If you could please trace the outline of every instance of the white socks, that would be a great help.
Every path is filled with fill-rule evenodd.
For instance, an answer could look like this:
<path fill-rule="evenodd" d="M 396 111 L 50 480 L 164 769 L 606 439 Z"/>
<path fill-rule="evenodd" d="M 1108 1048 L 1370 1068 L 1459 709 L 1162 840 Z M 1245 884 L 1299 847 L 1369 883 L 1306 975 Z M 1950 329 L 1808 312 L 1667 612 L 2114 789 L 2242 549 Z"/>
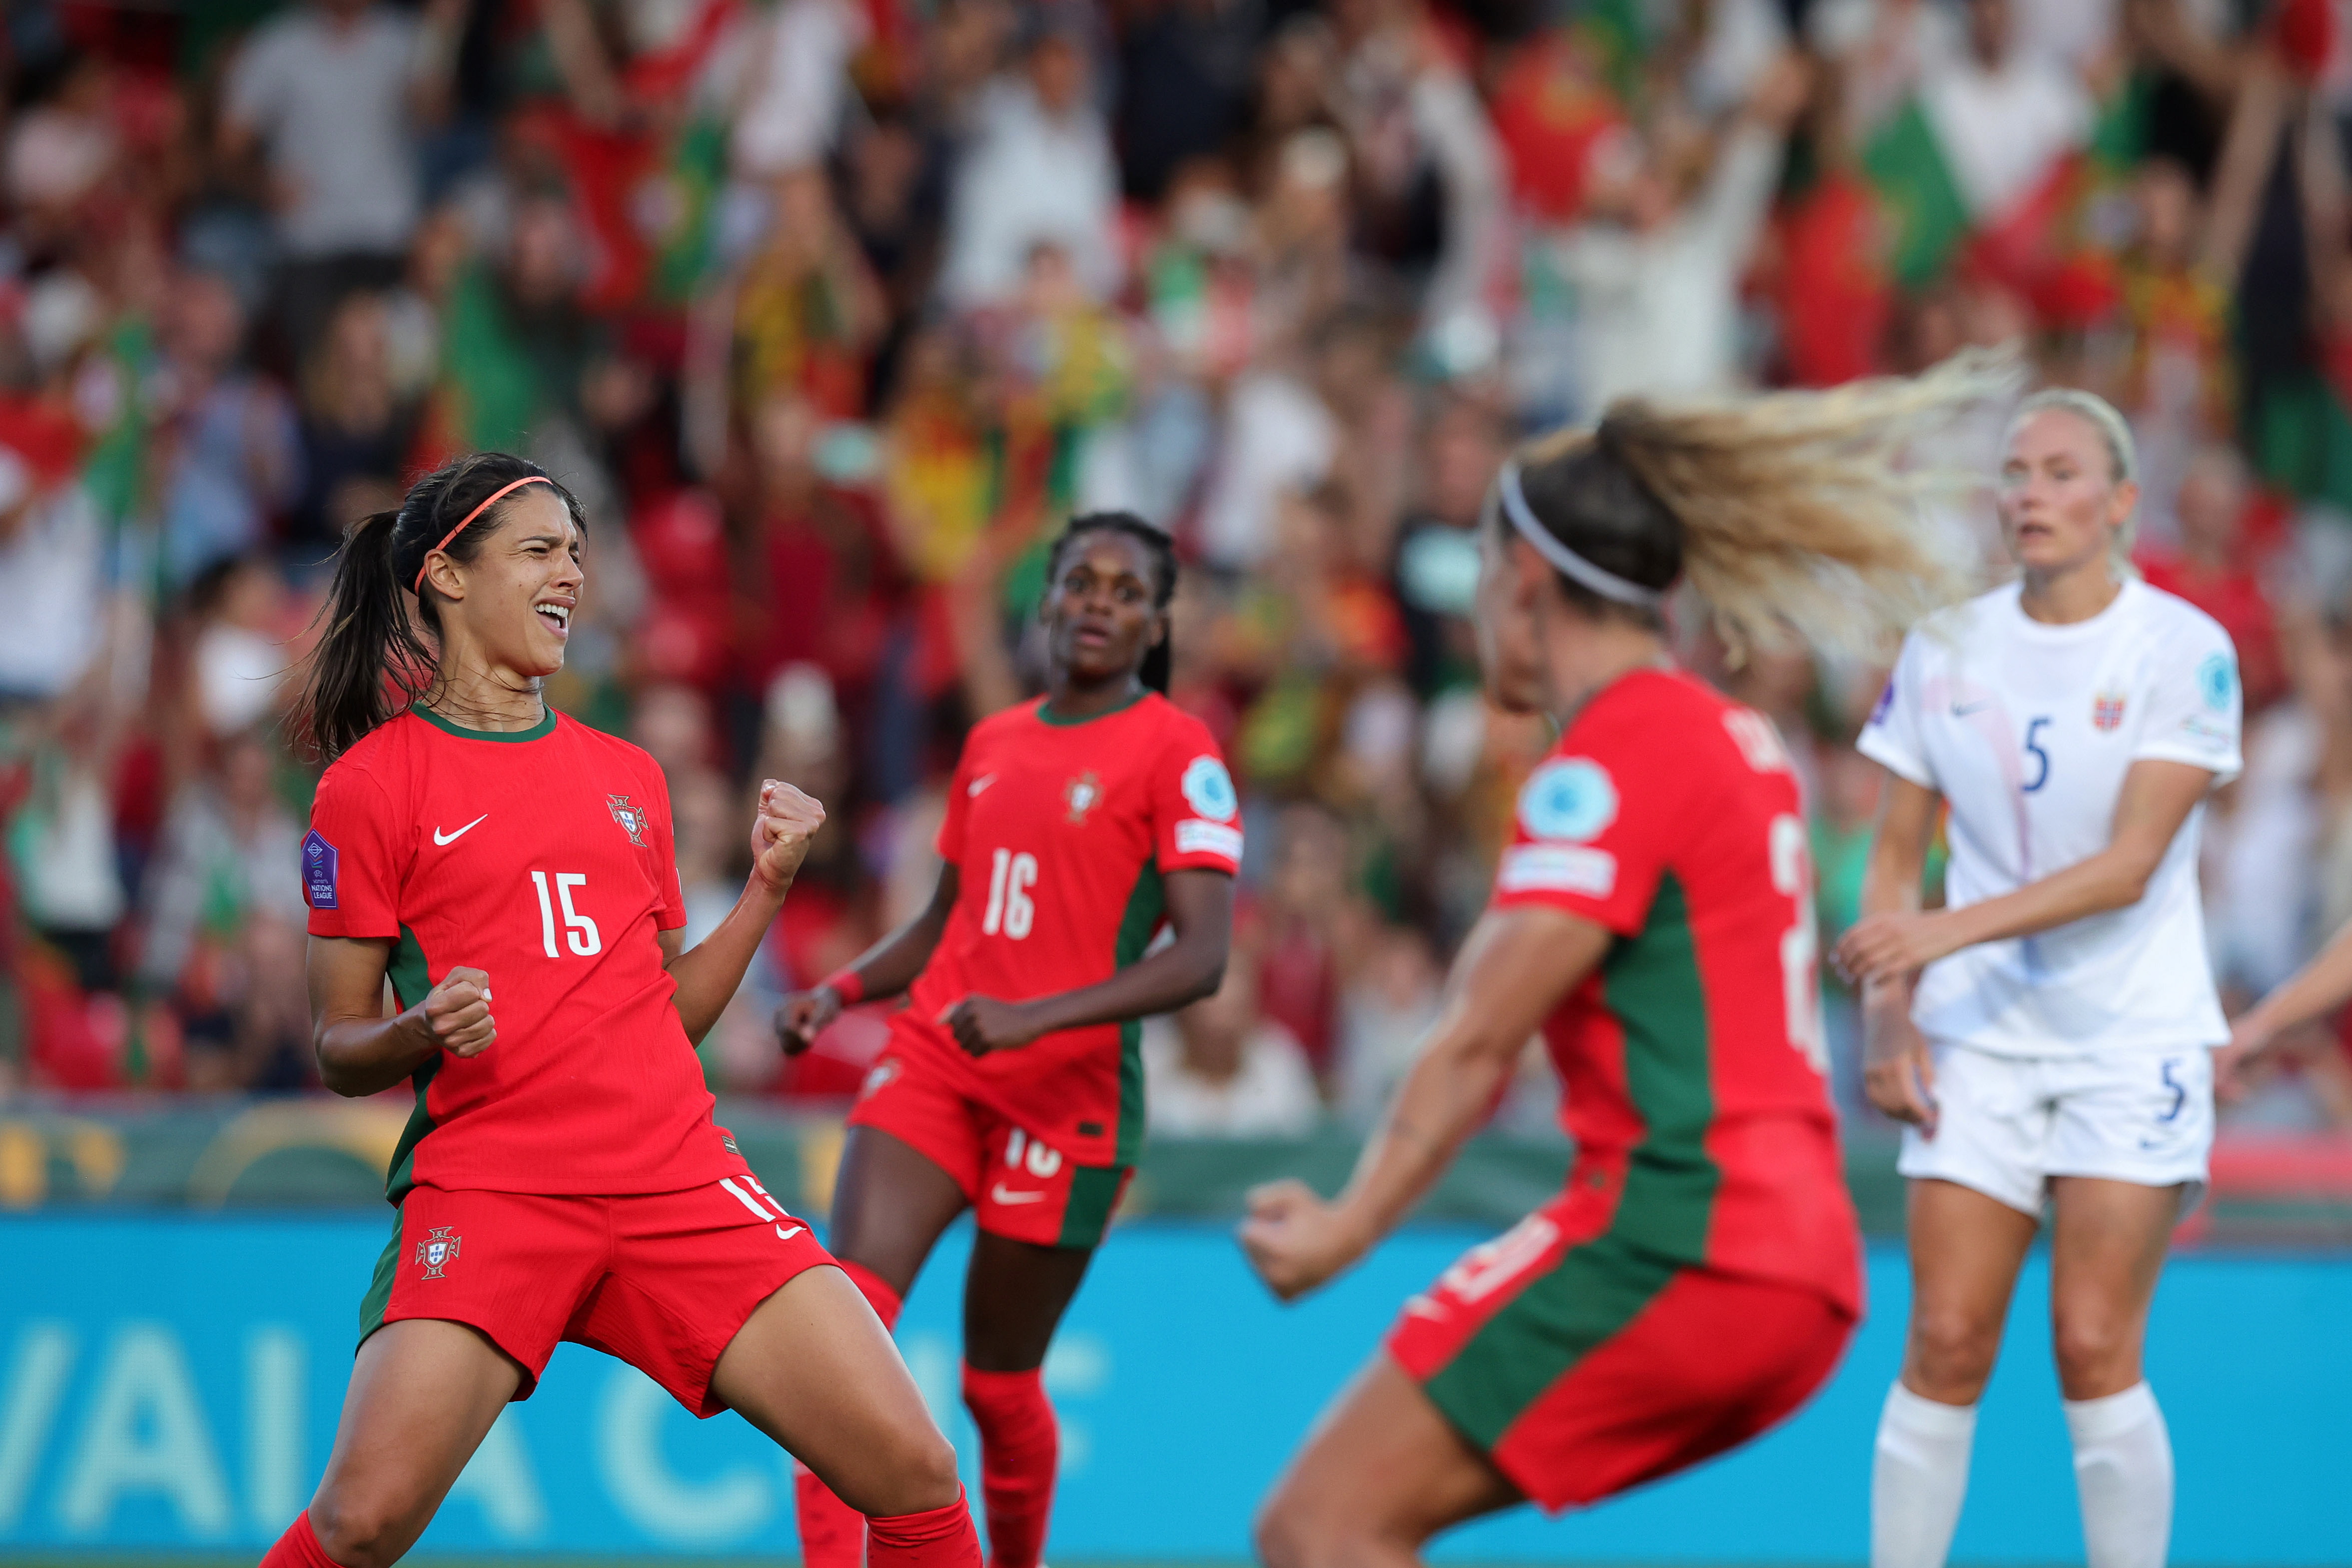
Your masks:
<path fill-rule="evenodd" d="M 2092 1400 L 2062 1402 L 2073 1446 L 2089 1568 L 2165 1568 L 2172 1510 L 2174 1473 L 2168 1430 L 2152 1391 L 2145 1380 L 2118 1394 Z M 1913 1393 L 1897 1381 L 1889 1391 L 1877 1433 L 1872 1486 L 1872 1568 L 1944 1568 L 1965 1494 L 1978 1406 L 1941 1405 Z"/>
<path fill-rule="evenodd" d="M 1945 1405 L 1914 1394 L 1898 1381 L 1890 1388 L 1877 1433 L 1872 1480 L 1872 1568 L 1943 1568 L 1966 1490 L 1978 1406 Z"/>
<path fill-rule="evenodd" d="M 2089 1568 L 2164 1568 L 2173 1505 L 2174 1469 L 2167 1426 L 2149 1385 L 2144 1380 L 2121 1393 L 2092 1400 L 2062 1402 L 2073 1446 Z"/>

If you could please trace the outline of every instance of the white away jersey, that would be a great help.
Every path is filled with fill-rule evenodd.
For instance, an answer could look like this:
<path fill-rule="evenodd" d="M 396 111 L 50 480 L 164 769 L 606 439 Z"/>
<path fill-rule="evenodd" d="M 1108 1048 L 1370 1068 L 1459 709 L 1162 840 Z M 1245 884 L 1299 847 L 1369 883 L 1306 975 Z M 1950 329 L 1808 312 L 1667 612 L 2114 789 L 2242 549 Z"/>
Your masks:
<path fill-rule="evenodd" d="M 2240 771 L 2241 698 L 2233 645 L 2217 622 L 2184 601 L 2133 578 L 2099 616 L 2068 626 L 2042 625 L 2021 612 L 2018 584 L 1999 589 L 1937 616 L 1907 637 L 1894 674 L 1859 742 L 1860 751 L 1907 780 L 1939 792 L 1949 805 L 1947 904 L 1957 908 L 2004 894 L 2086 858 L 2107 846 L 2124 776 L 2133 762 L 2149 759 L 2191 763 L 2225 781 Z M 2185 820 L 2137 903 L 2037 934 L 1965 949 L 1927 966 L 1915 999 L 1914 1019 L 1929 1038 L 2020 1056 L 2124 1048 L 2158 1051 L 2221 1044 L 2228 1033 L 2210 973 L 2196 871 L 2202 803 Z"/>

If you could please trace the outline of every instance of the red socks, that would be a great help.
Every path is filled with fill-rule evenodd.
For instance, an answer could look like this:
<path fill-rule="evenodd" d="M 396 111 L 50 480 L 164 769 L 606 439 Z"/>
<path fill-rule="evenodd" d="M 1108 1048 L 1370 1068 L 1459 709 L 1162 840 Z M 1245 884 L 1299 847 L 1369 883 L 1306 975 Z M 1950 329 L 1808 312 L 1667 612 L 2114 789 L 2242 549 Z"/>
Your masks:
<path fill-rule="evenodd" d="M 1041 1368 L 1010 1373 L 982 1372 L 967 1365 L 962 1373 L 963 1394 L 981 1436 L 983 1497 L 990 1544 L 989 1568 L 1038 1568 L 1045 1538 L 1058 1462 L 1058 1430 L 1055 1416 L 1043 1387 Z"/>
<path fill-rule="evenodd" d="M 340 1568 L 328 1555 L 319 1541 L 305 1509 L 296 1519 L 261 1561 L 260 1568 Z"/>
<path fill-rule="evenodd" d="M 981 1436 L 983 1489 L 990 1538 L 989 1568 L 1039 1568 L 1058 1462 L 1058 1428 L 1037 1368 L 1017 1373 L 988 1373 L 964 1368 L 963 1394 Z M 866 1520 L 837 1500 L 806 1467 L 794 1464 L 795 1500 L 805 1568 L 981 1568 L 981 1552 L 966 1501 L 920 1514 Z M 839 1265 L 865 1295 L 887 1328 L 895 1328 L 903 1301 L 886 1281 L 854 1262 Z M 266 1568 L 333 1568 L 328 1563 L 289 1560 Z"/>
<path fill-rule="evenodd" d="M 803 1568 L 864 1568 L 867 1544 L 866 1519 L 835 1498 L 814 1474 L 795 1461 L 793 1468 L 796 1514 L 803 1552 Z M 838 1265 L 865 1295 L 887 1330 L 894 1329 L 904 1302 L 888 1283 L 856 1263 L 843 1261 Z"/>
<path fill-rule="evenodd" d="M 868 1519 L 868 1558 L 872 1568 L 982 1568 L 982 1553 L 965 1495 L 961 1489 L 954 1503 L 925 1512 Z"/>

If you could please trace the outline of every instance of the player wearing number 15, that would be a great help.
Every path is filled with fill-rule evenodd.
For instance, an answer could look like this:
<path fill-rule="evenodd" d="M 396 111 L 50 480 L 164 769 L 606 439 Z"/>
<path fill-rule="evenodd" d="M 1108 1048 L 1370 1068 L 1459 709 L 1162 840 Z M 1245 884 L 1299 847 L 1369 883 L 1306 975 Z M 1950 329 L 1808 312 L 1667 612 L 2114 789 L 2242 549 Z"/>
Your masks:
<path fill-rule="evenodd" d="M 1824 1084 L 1810 869 L 1796 780 L 1772 724 L 1673 668 L 1663 614 L 1666 590 L 1684 574 L 1733 641 L 1801 631 L 1824 642 L 1871 643 L 1942 599 L 1951 584 L 1921 541 L 1899 454 L 1908 437 L 1999 384 L 1992 369 L 1966 361 L 1923 378 L 1681 411 L 1621 402 L 1598 427 L 1541 441 L 1502 468 L 1482 531 L 1476 625 L 1487 697 L 1507 710 L 1551 715 L 1563 733 L 1524 785 L 1488 908 L 1459 953 L 1447 1004 L 1345 1193 L 1330 1203 L 1294 1182 L 1254 1193 L 1243 1245 L 1276 1294 L 1295 1298 L 1352 1263 L 1409 1211 L 1492 1106 L 1530 1034 L 1540 1029 L 1560 1075 L 1576 1156 L 1565 1190 L 1501 1237 L 1476 1247 L 1404 1308 L 1384 1347 L 1307 1440 L 1260 1520 L 1260 1553 L 1271 1568 L 1408 1563 L 1438 1530 L 1526 1500 L 1554 1510 L 1595 1501 L 1741 1443 L 1793 1411 L 1831 1373 L 1860 1312 L 1860 1245 Z"/>
<path fill-rule="evenodd" d="M 1039 1377 L 1045 1352 L 1139 1155 L 1143 1108 L 1136 1021 L 1214 991 L 1224 965 L 1242 837 L 1238 801 L 1209 731 L 1166 700 L 1168 614 L 1177 566 L 1166 535 L 1128 513 L 1078 517 L 1053 546 L 1043 606 L 1049 670 L 1046 696 L 989 717 L 971 731 L 952 778 L 938 847 L 944 862 L 929 908 L 825 983 L 787 999 L 778 1021 L 787 1049 L 801 1049 L 849 1000 L 908 994 L 854 1111 L 835 1189 L 831 1241 L 845 1268 L 890 1319 L 943 1229 L 969 1206 L 978 1229 L 966 1283 L 964 1395 L 979 1430 L 992 1568 L 1038 1568 L 1056 1468 L 1056 1425 Z M 858 1568 L 861 1524 L 812 1479 L 797 1494 L 806 1568 Z"/>
<path fill-rule="evenodd" d="M 320 782 L 302 856 L 315 1046 L 327 1087 L 351 1096 L 411 1084 L 416 1103 L 389 1173 L 396 1224 L 361 1309 L 361 1340 L 335 1444 L 318 1493 L 267 1558 L 268 1568 L 383 1568 L 412 1544 L 507 1402 L 529 1397 L 559 1340 L 580 1342 L 630 1362 L 703 1417 L 732 1407 L 872 1513 L 875 1568 L 978 1568 L 978 1545 L 950 1450 L 881 1326 L 803 1224 L 776 1206 L 712 1115 L 693 1044 L 716 1021 L 781 907 L 824 810 L 787 784 L 765 784 L 751 831 L 752 872 L 732 912 L 688 951 L 664 778 L 646 753 L 548 710 L 540 682 L 559 670 L 584 583 L 584 529 L 576 501 L 531 463 L 483 453 L 420 479 L 398 508 L 356 523 L 343 547 L 300 723 L 331 762 Z"/>

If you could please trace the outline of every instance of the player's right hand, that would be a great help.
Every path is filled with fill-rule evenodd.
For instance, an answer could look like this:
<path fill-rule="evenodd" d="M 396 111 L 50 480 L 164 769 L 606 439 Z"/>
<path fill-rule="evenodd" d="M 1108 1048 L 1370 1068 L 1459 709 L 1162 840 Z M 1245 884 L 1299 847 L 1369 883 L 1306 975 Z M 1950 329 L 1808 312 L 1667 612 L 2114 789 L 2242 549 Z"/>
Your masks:
<path fill-rule="evenodd" d="M 1358 1259 L 1370 1244 L 1350 1230 L 1339 1205 L 1325 1200 L 1302 1182 L 1288 1178 L 1254 1187 L 1246 1196 L 1248 1215 L 1236 1233 L 1249 1262 L 1277 1299 L 1289 1302 L 1315 1289 Z"/>
<path fill-rule="evenodd" d="M 489 1006 L 491 994 L 486 971 L 460 966 L 450 969 L 426 996 L 421 1008 L 425 1023 L 441 1049 L 459 1058 L 477 1057 L 495 1040 L 496 1031 Z"/>
<path fill-rule="evenodd" d="M 790 994 L 778 1009 L 773 1024 L 785 1056 L 796 1056 L 808 1050 L 815 1037 L 839 1016 L 843 1009 L 842 997 L 827 984 Z"/>
<path fill-rule="evenodd" d="M 1865 1021 L 1864 1087 L 1866 1098 L 1874 1108 L 1894 1120 L 1916 1126 L 1930 1139 L 1935 1135 L 1937 1120 L 1932 1056 L 1926 1040 L 1906 1016 Z"/>

